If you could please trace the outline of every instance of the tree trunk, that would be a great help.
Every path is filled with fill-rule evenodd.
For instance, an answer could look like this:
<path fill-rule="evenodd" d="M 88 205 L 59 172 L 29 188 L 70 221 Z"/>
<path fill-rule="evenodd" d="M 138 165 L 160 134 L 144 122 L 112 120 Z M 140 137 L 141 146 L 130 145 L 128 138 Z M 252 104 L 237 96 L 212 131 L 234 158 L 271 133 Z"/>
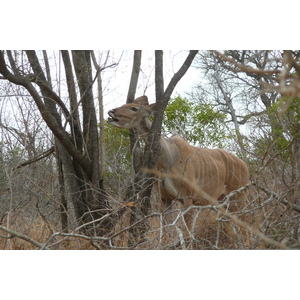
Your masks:
<path fill-rule="evenodd" d="M 91 52 L 91 53 L 94 66 L 97 71 L 98 98 L 99 114 L 100 129 L 99 138 L 99 158 L 100 162 L 99 169 L 100 169 L 99 176 L 100 180 L 99 181 L 99 185 L 101 190 L 105 190 L 103 185 L 106 167 L 105 160 L 105 153 L 104 132 L 104 116 L 103 99 L 102 82 L 100 65 L 97 63 L 94 51 Z"/>
<path fill-rule="evenodd" d="M 142 51 L 140 50 L 135 50 L 134 53 L 133 65 L 127 98 L 126 103 L 131 103 L 135 98 L 136 90 L 140 71 L 141 63 Z M 132 154 L 133 168 L 135 172 L 136 173 L 137 173 L 140 167 L 142 156 L 142 152 L 138 137 L 133 130 L 129 130 L 130 136 L 130 149 Z"/>
<path fill-rule="evenodd" d="M 86 212 L 89 216 L 89 221 L 103 217 L 109 207 L 104 190 L 100 189 L 100 167 L 99 154 L 98 131 L 96 113 L 94 103 L 94 99 L 92 91 L 93 80 L 92 77 L 91 56 L 90 51 L 72 51 L 73 62 L 81 98 L 80 101 L 82 105 L 83 119 L 83 138 L 84 142 L 83 147 L 83 151 L 91 163 L 92 168 L 89 174 L 84 174 L 85 197 L 87 206 L 86 207 Z M 99 230 L 103 234 L 111 226 L 110 222 L 108 219 L 102 224 L 103 230 Z"/>
<path fill-rule="evenodd" d="M 60 195 L 60 214 L 61 220 L 62 232 L 68 232 L 68 214 L 67 209 L 68 211 L 67 203 L 65 187 L 65 182 L 64 177 L 63 166 L 62 161 L 59 155 L 58 149 L 55 149 L 56 154 L 56 158 L 58 174 L 59 189 Z"/>
<path fill-rule="evenodd" d="M 143 218 L 143 217 L 151 213 L 151 203 L 150 201 L 152 189 L 154 182 L 154 176 L 149 172 L 141 171 L 143 169 L 151 170 L 151 169 L 155 168 L 160 152 L 160 140 L 163 116 L 166 107 L 173 91 L 177 84 L 184 75 L 192 63 L 198 51 L 191 51 L 183 64 L 177 73 L 175 73 L 165 91 L 164 91 L 163 68 L 163 53 L 160 49 L 155 52 L 155 80 L 156 102 L 154 118 L 153 122 L 143 156 L 143 161 L 141 166 L 141 170 L 135 175 L 133 186 L 134 187 L 129 189 L 126 195 L 125 201 L 133 201 L 134 198 L 137 203 L 137 207 L 134 210 L 136 214 L 131 220 L 131 223 L 137 219 Z M 142 222 L 137 230 L 140 236 L 144 234 L 147 230 L 146 222 Z"/>
<path fill-rule="evenodd" d="M 93 84 L 89 51 L 73 51 L 73 62 L 78 82 L 81 98 L 77 104 L 75 88 L 75 82 L 72 72 L 71 62 L 67 51 L 62 51 L 62 55 L 65 68 L 70 100 L 70 106 L 71 110 L 70 112 L 59 96 L 54 92 L 44 74 L 35 51 L 26 51 L 29 62 L 34 73 L 23 76 L 11 74 L 7 67 L 2 50 L 0 53 L 0 72 L 4 78 L 15 84 L 23 86 L 30 94 L 34 100 L 44 120 L 55 137 L 55 143 L 62 163 L 64 176 L 64 182 L 66 186 L 73 203 L 76 218 L 80 225 L 99 218 L 104 217 L 100 226 L 91 223 L 93 231 L 84 231 L 102 235 L 106 234 L 111 225 L 109 219 L 104 216 L 109 208 L 104 191 L 99 188 L 99 151 L 97 122 L 92 89 Z M 57 105 L 60 107 L 71 130 L 71 135 L 65 130 L 66 124 L 63 127 L 61 117 L 57 110 Z M 82 104 L 83 126 L 83 130 L 80 129 L 79 115 L 78 108 L 79 104 Z M 42 97 L 34 86 L 33 83 L 37 84 L 40 90 Z"/>
<path fill-rule="evenodd" d="M 145 150 L 143 163 L 142 168 L 150 170 L 156 167 L 156 163 L 160 155 L 160 140 L 162 124 L 164 112 L 174 90 L 177 84 L 180 80 L 185 74 L 192 63 L 194 59 L 198 52 L 197 50 L 191 50 L 189 54 L 180 69 L 174 75 L 171 79 L 165 91 L 164 92 L 163 73 L 163 65 L 162 60 L 163 54 L 161 50 L 157 50 L 155 54 L 155 60 L 156 64 L 155 69 L 156 102 L 155 111 L 153 123 L 150 131 L 148 141 Z M 154 180 L 153 175 L 144 173 L 141 177 L 144 177 L 145 186 L 141 194 L 142 199 L 144 199 L 142 206 L 142 212 L 146 215 L 148 214 L 151 207 L 150 204 L 150 199 L 152 187 Z"/>

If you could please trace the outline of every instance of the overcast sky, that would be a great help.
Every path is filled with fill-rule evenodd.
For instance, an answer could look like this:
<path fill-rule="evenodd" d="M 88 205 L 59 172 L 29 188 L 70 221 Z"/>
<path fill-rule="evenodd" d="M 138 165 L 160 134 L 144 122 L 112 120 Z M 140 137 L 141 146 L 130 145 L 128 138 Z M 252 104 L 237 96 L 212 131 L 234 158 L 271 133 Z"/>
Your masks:
<path fill-rule="evenodd" d="M 122 59 L 117 67 L 105 71 L 102 76 L 104 93 L 104 107 L 105 111 L 124 104 L 126 100 L 131 75 L 133 60 L 133 51 L 124 51 L 122 55 Z M 142 51 L 142 62 L 136 95 L 138 97 L 144 94 L 148 96 L 150 103 L 155 101 L 154 69 L 154 50 Z M 173 51 L 164 50 L 164 84 L 166 88 L 174 74 L 178 71 L 188 54 L 188 51 L 172 50 Z M 178 94 L 184 96 L 185 92 L 189 92 L 194 85 L 199 81 L 199 71 L 192 67 L 190 67 L 187 72 L 177 85 L 172 95 L 172 97 Z M 121 56 L 121 51 L 114 51 L 113 56 L 116 58 L 111 61 L 115 61 Z"/>

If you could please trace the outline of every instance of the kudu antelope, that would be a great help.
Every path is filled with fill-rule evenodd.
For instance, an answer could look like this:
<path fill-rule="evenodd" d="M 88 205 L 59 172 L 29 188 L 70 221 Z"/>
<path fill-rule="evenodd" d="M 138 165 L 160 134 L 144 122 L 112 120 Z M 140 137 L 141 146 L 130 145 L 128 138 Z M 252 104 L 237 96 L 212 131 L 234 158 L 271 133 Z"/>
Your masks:
<path fill-rule="evenodd" d="M 183 203 L 185 208 L 195 205 L 200 205 L 217 204 L 211 203 L 211 199 L 216 201 L 221 200 L 229 193 L 247 184 L 248 182 L 248 170 L 246 164 L 239 158 L 221 149 L 212 149 L 200 148 L 189 145 L 180 135 L 174 135 L 170 138 L 161 136 L 160 139 L 161 152 L 157 164 L 155 172 L 158 180 L 156 182 L 163 203 L 168 207 L 173 200 L 179 200 Z M 108 123 L 119 128 L 132 129 L 147 143 L 147 139 L 152 123 L 149 117 L 153 112 L 155 104 L 148 105 L 148 100 L 145 95 L 136 99 L 131 103 L 122 106 L 109 111 Z M 240 207 L 239 203 L 243 200 L 241 194 L 236 194 L 230 198 L 230 209 L 234 211 Z M 185 217 L 189 230 L 191 227 L 191 214 L 186 214 Z"/>

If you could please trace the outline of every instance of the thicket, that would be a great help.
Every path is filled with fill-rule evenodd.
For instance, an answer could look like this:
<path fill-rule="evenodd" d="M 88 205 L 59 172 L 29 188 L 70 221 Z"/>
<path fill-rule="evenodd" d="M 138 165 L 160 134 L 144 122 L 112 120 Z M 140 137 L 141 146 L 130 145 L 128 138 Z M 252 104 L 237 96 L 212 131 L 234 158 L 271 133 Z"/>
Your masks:
<path fill-rule="evenodd" d="M 258 249 L 299 248 L 300 228 L 300 130 L 299 51 L 240 51 L 208 52 L 200 51 L 193 66 L 202 70 L 203 77 L 198 84 L 186 97 L 178 95 L 170 99 L 164 111 L 162 133 L 168 135 L 177 132 L 183 136 L 192 144 L 202 147 L 219 147 L 234 153 L 247 163 L 251 175 L 249 185 L 244 188 L 248 191 L 246 208 L 234 214 L 223 210 L 219 207 L 203 207 L 195 208 L 194 232 L 188 233 L 183 218 L 185 211 L 180 202 L 175 202 L 171 210 L 163 211 L 156 189 L 152 188 L 150 213 L 144 214 L 138 209 L 137 197 L 129 197 L 128 192 L 136 175 L 133 165 L 132 149 L 134 144 L 142 160 L 145 145 L 132 140 L 131 132 L 108 126 L 104 120 L 97 117 L 97 139 L 102 143 L 105 160 L 94 160 L 98 174 L 104 169 L 103 177 L 97 180 L 82 175 L 81 165 L 63 155 L 63 148 L 57 148 L 57 138 L 43 120 L 43 115 L 26 90 L 12 81 L 8 81 L 9 76 L 3 66 L 3 62 L 16 78 L 28 76 L 33 70 L 35 74 L 32 80 L 43 101 L 54 97 L 36 77 L 38 69 L 34 69 L 34 58 L 27 60 L 24 52 L 10 52 L 4 53 L 1 69 L 0 156 L 0 249 L 7 249 L 244 249 Z M 94 69 L 87 62 L 87 53 L 73 53 L 75 65 L 88 64 L 89 79 L 84 86 L 74 86 L 78 97 L 77 102 L 69 102 L 72 85 L 67 85 L 68 92 L 57 88 L 64 80 L 52 77 L 51 88 L 63 101 L 68 110 L 63 109 L 61 103 L 55 102 L 57 118 L 62 120 L 60 127 L 73 142 L 84 158 L 91 159 L 92 151 L 88 129 L 76 133 L 77 127 L 69 119 L 65 112 L 78 109 L 79 129 L 89 120 L 85 105 L 100 102 L 102 96 L 96 83 L 97 76 L 103 73 L 110 63 Z M 85 98 L 90 85 L 95 86 L 94 92 L 98 97 Z M 47 73 L 47 58 L 38 57 L 42 69 Z M 70 181 L 76 179 L 77 191 L 70 189 Z M 226 224 L 230 225 L 231 234 L 223 230 Z M 79 68 L 76 72 L 78 80 L 82 75 Z M 83 204 L 81 210 L 77 207 L 76 200 Z M 108 205 L 98 205 L 104 199 Z"/>

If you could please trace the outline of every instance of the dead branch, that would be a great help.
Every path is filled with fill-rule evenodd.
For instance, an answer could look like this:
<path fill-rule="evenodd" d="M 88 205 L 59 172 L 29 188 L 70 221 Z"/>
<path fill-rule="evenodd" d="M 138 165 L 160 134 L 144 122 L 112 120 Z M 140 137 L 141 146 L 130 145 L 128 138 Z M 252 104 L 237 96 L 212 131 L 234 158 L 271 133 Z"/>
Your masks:
<path fill-rule="evenodd" d="M 25 166 L 36 162 L 50 155 L 54 152 L 54 146 L 44 152 L 40 154 L 39 154 L 33 158 L 29 160 L 28 160 L 25 162 L 20 164 L 12 170 L 18 169 Z"/>
<path fill-rule="evenodd" d="M 280 195 L 277 194 L 269 190 L 262 186 L 263 185 L 253 183 L 253 185 L 257 186 L 258 188 L 268 194 L 274 198 L 280 198 Z M 300 206 L 295 204 L 290 203 L 288 200 L 284 199 L 280 199 L 280 202 L 284 204 L 289 206 L 290 207 L 294 210 L 300 213 Z M 266 202 L 265 200 L 265 202 L 261 204 L 261 205 L 265 205 L 264 203 Z"/>
<path fill-rule="evenodd" d="M 246 73 L 263 74 L 280 74 L 281 72 L 281 71 L 276 69 L 274 70 L 255 69 L 255 68 L 248 66 L 244 64 L 239 63 L 234 59 L 227 56 L 218 51 L 213 50 L 212 52 L 219 56 L 223 61 L 225 61 L 229 62 L 235 66 L 236 67 L 236 71 L 241 71 Z"/>
<path fill-rule="evenodd" d="M 237 193 L 239 193 L 248 188 L 255 183 L 249 182 L 248 184 L 237 190 L 233 191 L 224 198 L 225 199 L 224 203 L 220 204 L 217 200 L 213 198 L 201 189 L 197 187 L 192 186 L 190 182 L 185 178 L 181 176 L 181 180 L 191 187 L 194 188 L 198 195 L 200 195 L 210 202 L 213 205 L 201 206 L 191 206 L 182 212 L 184 214 L 188 213 L 192 209 L 205 209 L 209 208 L 213 209 L 217 209 L 223 214 L 228 217 L 237 225 L 243 229 L 252 233 L 258 236 L 264 241 L 269 244 L 282 249 L 290 249 L 282 242 L 278 242 L 273 239 L 266 236 L 262 232 L 243 221 L 237 216 L 227 211 L 225 204 L 231 197 Z M 155 174 L 160 176 L 158 177 L 164 177 L 175 178 L 180 175 L 174 174 L 165 174 L 160 172 L 156 170 L 148 170 L 144 169 L 145 172 L 149 172 Z"/>
<path fill-rule="evenodd" d="M 23 234 L 20 233 L 6 227 L 0 225 L 0 229 L 6 232 L 12 236 L 7 236 L 6 238 L 17 237 L 26 241 L 38 247 L 39 249 L 50 250 L 49 248 L 45 247 L 42 246 L 44 245 L 40 243 Z"/>

